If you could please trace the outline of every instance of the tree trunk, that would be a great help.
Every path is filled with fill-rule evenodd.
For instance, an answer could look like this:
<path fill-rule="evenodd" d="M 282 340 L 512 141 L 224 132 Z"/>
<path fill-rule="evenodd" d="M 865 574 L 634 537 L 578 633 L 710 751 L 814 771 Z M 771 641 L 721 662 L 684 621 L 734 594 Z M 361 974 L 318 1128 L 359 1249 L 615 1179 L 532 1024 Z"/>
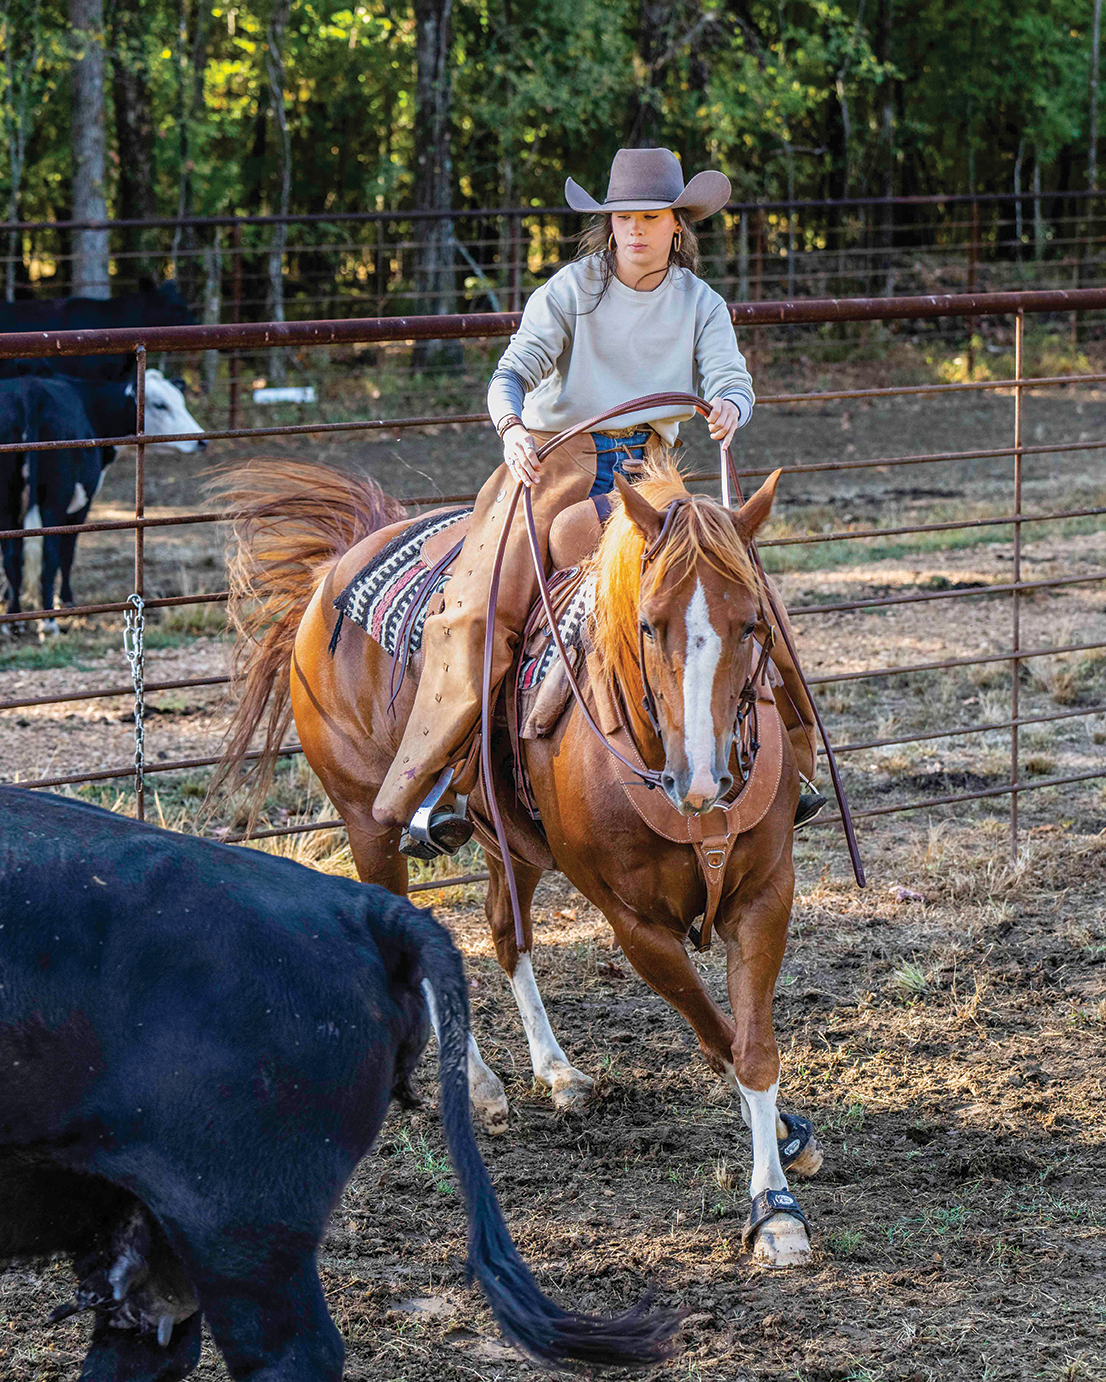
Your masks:
<path fill-rule="evenodd" d="M 113 97 L 119 166 L 115 214 L 120 219 L 148 219 L 157 216 L 154 153 L 156 142 L 148 81 L 149 69 L 145 45 L 149 16 L 138 0 L 116 0 L 113 11 L 112 38 L 114 65 Z M 160 275 L 156 257 L 157 231 L 136 227 L 120 231 L 120 249 L 127 257 L 122 271 L 125 279 L 156 280 Z"/>
<path fill-rule="evenodd" d="M 195 214 L 193 128 L 203 109 L 205 71 L 207 60 L 209 7 L 208 0 L 195 0 L 189 25 L 188 0 L 179 0 L 177 59 L 178 98 L 177 107 L 179 164 L 177 217 L 185 220 Z M 186 300 L 193 301 L 200 296 L 197 256 L 198 244 L 195 227 L 189 224 L 179 224 L 174 231 L 172 254 L 179 288 Z"/>
<path fill-rule="evenodd" d="M 287 122 L 284 95 L 285 74 L 281 47 L 290 14 L 290 0 L 274 0 L 269 23 L 266 56 L 266 69 L 270 94 L 270 104 L 276 119 L 279 135 L 279 166 L 280 185 L 279 200 L 274 209 L 275 214 L 287 216 L 290 204 L 291 170 L 290 139 Z M 271 321 L 285 321 L 283 268 L 288 226 L 282 220 L 273 226 L 268 257 L 268 314 Z M 275 347 L 269 352 L 269 381 L 277 385 L 284 384 L 286 376 L 286 356 L 283 348 Z"/>
<path fill-rule="evenodd" d="M 105 193 L 104 50 L 103 0 L 70 0 L 70 22 L 77 53 L 72 63 L 72 125 L 73 193 L 72 216 L 74 220 L 106 221 L 107 215 Z M 74 235 L 73 294 L 79 296 L 107 299 L 110 295 L 108 230 L 77 230 Z"/>
<path fill-rule="evenodd" d="M 19 219 L 21 183 L 26 161 L 26 149 L 32 121 L 28 119 L 28 104 L 41 45 L 40 0 L 32 0 L 26 39 L 29 47 L 16 58 L 15 47 L 20 34 L 12 21 L 10 0 L 4 0 L 0 13 L 3 29 L 8 100 L 3 113 L 7 127 L 10 181 L 8 211 L 8 219 L 13 222 Z M 5 301 L 14 302 L 17 269 L 22 267 L 20 232 L 13 229 L 8 232 L 5 268 Z"/>
<path fill-rule="evenodd" d="M 448 314 L 454 307 L 453 227 L 448 214 L 452 208 L 451 89 L 450 60 L 453 0 L 416 0 L 417 48 L 417 94 L 414 133 L 416 156 L 415 206 L 442 214 L 419 219 L 416 225 L 419 258 L 416 279 L 418 314 Z M 462 348 L 460 341 L 417 342 L 411 360 L 417 368 L 432 363 L 440 367 L 461 368 Z"/>
<path fill-rule="evenodd" d="M 1088 161 L 1088 189 L 1097 190 L 1098 101 L 1101 18 L 1102 0 L 1094 0 L 1092 34 L 1090 89 L 1090 119 Z"/>

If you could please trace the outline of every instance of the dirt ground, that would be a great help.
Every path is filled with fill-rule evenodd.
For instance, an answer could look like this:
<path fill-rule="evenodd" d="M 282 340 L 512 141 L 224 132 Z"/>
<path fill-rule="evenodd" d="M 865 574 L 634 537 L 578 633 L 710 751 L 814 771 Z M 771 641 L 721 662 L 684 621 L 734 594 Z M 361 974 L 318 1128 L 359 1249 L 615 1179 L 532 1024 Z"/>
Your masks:
<path fill-rule="evenodd" d="M 939 827 L 907 846 L 885 830 L 865 840 L 873 886 L 859 894 L 809 838 L 799 846 L 800 892 L 776 1002 L 784 1106 L 811 1116 L 828 1151 L 822 1172 L 797 1190 L 815 1229 L 812 1268 L 774 1276 L 739 1251 L 750 1163 L 748 1141 L 729 1091 L 705 1069 L 688 1028 L 632 974 L 602 919 L 563 883 L 549 879 L 539 892 L 536 967 L 553 1022 L 571 1060 L 599 1078 L 599 1098 L 585 1118 L 562 1117 L 532 1084 L 522 1028 L 488 945 L 477 890 L 431 897 L 466 953 L 475 1025 L 486 1058 L 505 1080 L 513 1116 L 506 1136 L 480 1141 L 518 1245 L 548 1293 L 575 1307 L 612 1311 L 651 1289 L 659 1303 L 688 1311 L 675 1360 L 652 1377 L 857 1382 L 880 1379 L 1100 1379 L 1106 1375 L 1106 1211 L 1102 1053 L 1106 1027 L 1106 842 L 1060 829 L 1035 831 L 1018 870 L 1003 867 L 999 831 L 988 823 Z M 464 1283 L 464 1218 L 435 1115 L 435 1059 L 431 1051 L 418 1077 L 423 1110 L 391 1113 L 378 1148 L 362 1164 L 333 1219 L 320 1259 L 327 1300 L 345 1339 L 350 1381 L 525 1378 L 535 1371 L 499 1341 L 481 1297 Z M 48 1329 L 45 1316 L 72 1291 L 67 1263 L 19 1263 L 0 1276 L 0 1372 L 12 1382 L 74 1377 L 89 1324 L 76 1319 Z M 713 990 L 724 992 L 723 955 L 716 949 L 701 961 Z M 209 1346 L 198 1377 L 226 1376 Z"/>
<path fill-rule="evenodd" d="M 561 879 L 546 878 L 538 893 L 536 971 L 554 1026 L 571 1060 L 599 1078 L 598 1099 L 585 1117 L 562 1117 L 531 1081 L 523 1030 L 486 938 L 480 885 L 425 894 L 466 953 L 476 1033 L 512 1104 L 509 1133 L 480 1141 L 519 1248 L 550 1295 L 582 1310 L 616 1310 L 650 1289 L 660 1304 L 688 1311 L 676 1356 L 655 1378 L 832 1382 L 1106 1379 L 1106 1210 L 1102 1056 L 1106 1034 L 1106 793 L 1101 779 L 1024 794 L 1019 864 L 1008 865 L 1006 798 L 859 822 L 870 888 L 854 889 L 836 830 L 809 830 L 796 847 L 800 889 L 775 1004 L 783 1106 L 812 1118 L 828 1153 L 821 1173 L 797 1192 L 815 1228 L 813 1267 L 777 1276 L 756 1268 L 739 1249 L 751 1155 L 731 1093 L 705 1068 L 689 1029 L 633 975 L 602 918 Z M 424 1109 L 394 1112 L 336 1212 L 320 1258 L 328 1302 L 345 1339 L 350 1381 L 529 1378 L 535 1369 L 500 1343 L 479 1294 L 464 1284 L 464 1219 L 437 1123 L 433 1051 L 418 1077 Z M 742 464 L 754 467 L 1004 445 L 1010 438 L 1012 400 L 1004 396 L 761 409 L 742 443 Z M 1010 512 L 1010 459 L 1000 459 L 785 477 L 771 537 Z M 1010 532 L 931 538 L 765 549 L 792 609 L 852 599 L 1009 581 Z M 813 676 L 998 651 L 1010 645 L 1010 597 L 971 597 L 857 613 L 796 615 L 801 650 Z M 837 744 L 1007 719 L 1010 671 L 991 667 L 828 684 L 819 697 Z M 857 812 L 999 785 L 1009 777 L 1009 731 L 842 753 L 845 781 Z M 1 776 L 21 781 L 128 761 L 133 729 L 125 696 L 0 712 Z M 0 1275 L 0 1377 L 25 1382 L 75 1376 L 89 1325 L 79 1318 L 48 1329 L 46 1315 L 72 1291 L 66 1262 L 15 1263 Z M 490 434 L 481 429 L 373 440 L 266 443 L 265 451 L 369 468 L 389 489 L 408 494 L 469 490 L 490 466 Z M 127 685 L 116 620 L 73 627 L 53 644 L 0 648 L 0 698 L 9 699 Z M 221 689 L 155 693 L 147 734 L 151 763 L 212 753 L 221 723 Z M 1094 581 L 1021 600 L 1022 647 L 1106 640 L 1106 591 Z M 1106 717 L 1095 713 L 1022 729 L 1021 767 L 1031 780 L 1101 770 Z M 148 681 L 222 675 L 228 662 L 217 615 L 151 620 Z M 212 528 L 186 528 L 150 536 L 148 591 L 169 594 L 222 587 L 221 539 Z M 1020 684 L 1022 715 L 1054 715 L 1104 703 L 1104 660 L 1081 654 L 1026 663 Z M 1097 517 L 1026 528 L 1024 578 L 1088 574 L 1106 567 L 1106 533 Z M 1103 506 L 1106 478 L 1098 452 L 1026 459 L 1025 512 Z M 1026 440 L 1084 440 L 1106 435 L 1106 395 L 1089 388 L 1026 401 Z M 201 470 L 259 449 L 219 444 L 202 457 L 149 453 L 149 511 L 170 514 L 201 504 Z M 127 539 L 83 538 L 77 563 L 79 598 L 120 599 L 132 588 Z M 186 819 L 204 789 L 202 772 L 156 777 L 157 802 L 170 824 Z M 283 776 L 269 813 L 275 821 L 326 812 L 295 767 Z M 94 517 L 125 516 L 134 473 L 124 457 L 111 470 Z M 313 836 L 299 857 L 342 869 L 341 841 Z M 717 947 L 700 961 L 713 990 L 724 993 L 724 958 Z M 209 1345 L 198 1377 L 226 1376 Z"/>

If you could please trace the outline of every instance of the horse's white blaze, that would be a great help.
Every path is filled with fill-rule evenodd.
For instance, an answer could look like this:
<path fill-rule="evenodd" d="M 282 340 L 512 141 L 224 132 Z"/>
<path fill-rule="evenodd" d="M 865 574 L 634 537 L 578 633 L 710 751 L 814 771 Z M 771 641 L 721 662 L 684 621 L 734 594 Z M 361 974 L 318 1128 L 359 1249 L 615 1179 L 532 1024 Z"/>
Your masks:
<path fill-rule="evenodd" d="M 766 1091 L 757 1091 L 739 1084 L 743 1104 L 748 1110 L 748 1118 L 753 1144 L 753 1165 L 749 1190 L 751 1199 L 766 1188 L 777 1190 L 787 1190 L 787 1181 L 780 1162 L 777 1135 L 776 1103 L 778 1087 L 778 1080 Z"/>
<path fill-rule="evenodd" d="M 183 393 L 157 369 L 147 369 L 146 374 L 146 399 L 145 430 L 147 434 L 166 435 L 191 432 L 203 432 L 203 428 L 189 412 Z M 194 440 L 162 443 L 183 452 L 194 452 L 198 447 L 200 442 Z"/>
<path fill-rule="evenodd" d="M 76 481 L 73 495 L 66 511 L 67 514 L 72 514 L 77 512 L 89 504 L 90 500 L 84 485 L 80 481 Z"/>
<path fill-rule="evenodd" d="M 534 1074 L 543 1083 L 552 1084 L 556 1066 L 565 1067 L 570 1064 L 553 1033 L 534 977 L 530 954 L 521 954 L 518 959 L 514 973 L 510 978 L 511 987 L 522 1019 L 529 1047 Z"/>
<path fill-rule="evenodd" d="M 715 742 L 712 707 L 714 680 L 722 650 L 722 640 L 712 625 L 702 582 L 698 582 L 685 616 L 687 639 L 683 682 L 684 704 L 684 747 L 690 775 L 687 795 L 713 800 L 717 792 L 718 783 L 712 767 Z"/>

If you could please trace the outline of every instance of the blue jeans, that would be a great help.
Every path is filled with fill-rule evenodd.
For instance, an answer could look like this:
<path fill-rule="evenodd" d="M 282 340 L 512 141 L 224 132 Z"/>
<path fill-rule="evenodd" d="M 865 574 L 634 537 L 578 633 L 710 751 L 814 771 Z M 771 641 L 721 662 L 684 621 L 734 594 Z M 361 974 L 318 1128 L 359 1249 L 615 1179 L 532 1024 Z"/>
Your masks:
<path fill-rule="evenodd" d="M 596 478 L 588 497 L 609 493 L 614 488 L 614 472 L 625 473 L 624 468 L 627 462 L 636 467 L 643 463 L 645 446 L 650 434 L 650 429 L 645 428 L 625 437 L 611 437 L 601 432 L 590 434 L 596 448 Z"/>

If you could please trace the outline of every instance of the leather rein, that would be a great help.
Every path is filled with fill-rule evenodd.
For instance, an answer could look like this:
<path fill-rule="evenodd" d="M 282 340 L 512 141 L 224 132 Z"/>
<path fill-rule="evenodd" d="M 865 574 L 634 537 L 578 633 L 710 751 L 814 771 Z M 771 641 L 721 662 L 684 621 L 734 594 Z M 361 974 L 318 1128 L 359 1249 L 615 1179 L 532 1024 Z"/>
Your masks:
<path fill-rule="evenodd" d="M 489 591 L 482 678 L 480 759 L 485 799 L 492 821 L 505 873 L 514 919 L 516 947 L 521 954 L 526 950 L 517 886 L 505 827 L 496 796 L 490 745 L 493 719 L 492 676 L 495 619 L 506 545 L 521 496 L 527 533 L 538 588 L 546 618 L 576 705 L 588 726 L 609 753 L 652 789 L 661 785 L 662 773 L 631 762 L 607 739 L 586 702 L 561 637 L 540 550 L 529 487 L 516 480 L 497 546 Z M 784 624 L 775 605 L 754 541 L 749 546 L 768 603 L 810 700 L 826 753 L 858 887 L 866 885 L 852 824 L 832 749 Z M 562 431 L 536 451 L 537 462 L 566 442 L 628 412 L 664 405 L 686 407 L 706 418 L 711 405 L 695 395 L 671 392 L 652 394 L 631 400 Z M 767 632 L 758 663 L 739 695 L 739 720 L 755 701 L 755 683 L 764 673 L 775 635 L 773 625 L 764 617 Z M 676 514 L 689 500 L 681 497 L 666 508 L 658 535 L 642 552 L 641 573 L 659 553 L 670 534 Z M 661 735 L 655 701 L 646 673 L 643 629 L 639 618 L 638 655 L 643 691 L 642 704 L 654 734 Z M 720 442 L 720 472 L 723 507 L 731 508 L 731 483 L 740 503 L 740 486 L 729 448 Z"/>

